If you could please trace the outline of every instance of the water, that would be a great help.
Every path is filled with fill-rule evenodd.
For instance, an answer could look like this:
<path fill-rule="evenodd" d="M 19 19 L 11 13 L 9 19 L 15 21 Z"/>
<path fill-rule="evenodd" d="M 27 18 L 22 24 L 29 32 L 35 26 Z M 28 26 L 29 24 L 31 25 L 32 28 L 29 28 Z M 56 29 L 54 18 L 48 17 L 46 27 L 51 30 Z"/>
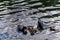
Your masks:
<path fill-rule="evenodd" d="M 51 2 L 47 0 L 46 2 L 45 0 L 17 0 L 15 1 L 13 0 L 14 2 L 8 1 L 8 0 L 7 1 L 0 2 L 0 31 L 1 33 L 0 34 L 3 34 L 1 35 L 2 38 L 0 38 L 0 40 L 5 40 L 6 39 L 6 40 L 20 40 L 20 39 L 16 39 L 16 36 L 18 36 L 19 33 L 17 33 L 16 29 L 18 24 L 25 25 L 25 26 L 29 26 L 29 25 L 35 26 L 36 27 L 37 26 L 38 18 L 41 18 L 42 21 L 46 23 L 48 25 L 51 26 L 52 25 L 52 26 L 60 26 L 56 24 L 60 24 L 59 22 L 60 22 L 60 5 L 59 4 L 60 4 L 60 1 L 56 2 L 57 0 L 55 2 L 53 2 L 54 0 L 53 0 Z M 20 35 L 21 36 L 20 38 L 21 38 L 21 40 L 25 40 L 25 39 L 23 39 L 24 37 L 22 35 Z M 18 19 L 20 19 L 18 20 Z M 56 2 L 56 3 L 55 3 Z M 58 21 L 59 21 L 59 22 Z M 12 37 L 12 38 L 11 38 Z"/>

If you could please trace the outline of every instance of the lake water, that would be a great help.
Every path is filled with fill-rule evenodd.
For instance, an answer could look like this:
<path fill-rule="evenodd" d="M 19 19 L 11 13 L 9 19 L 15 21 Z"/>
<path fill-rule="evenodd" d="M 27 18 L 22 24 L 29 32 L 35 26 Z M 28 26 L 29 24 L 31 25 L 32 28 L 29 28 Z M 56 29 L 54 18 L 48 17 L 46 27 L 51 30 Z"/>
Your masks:
<path fill-rule="evenodd" d="M 28 26 L 31 25 L 35 27 L 37 26 L 38 18 L 41 18 L 42 21 L 46 23 L 44 25 L 48 25 L 48 26 L 60 26 L 60 1 L 56 2 L 57 0 L 55 1 L 54 0 L 51 2 L 47 0 L 47 1 L 43 0 L 43 1 L 41 0 L 41 1 L 40 0 L 30 0 L 28 1 L 28 0 L 17 0 L 15 1 L 13 0 L 14 2 L 11 2 L 11 1 L 3 1 L 3 2 L 0 2 L 0 40 L 25 40 L 25 39 L 23 39 L 23 36 L 18 33 L 17 33 L 16 29 L 18 24 L 25 25 L 25 26 Z M 18 35 L 20 38 L 17 39 Z M 19 20 L 17 20 L 18 18 Z M 54 2 L 53 2 L 54 1 Z M 55 2 L 56 2 L 56 3 Z M 16 20 L 17 20 L 17 21 Z M 46 26 L 45 27 L 46 27 Z M 19 35 L 18 34 L 19 34 Z M 20 36 L 19 35 L 20 35 Z M 21 36 L 21 37 L 20 36 Z"/>

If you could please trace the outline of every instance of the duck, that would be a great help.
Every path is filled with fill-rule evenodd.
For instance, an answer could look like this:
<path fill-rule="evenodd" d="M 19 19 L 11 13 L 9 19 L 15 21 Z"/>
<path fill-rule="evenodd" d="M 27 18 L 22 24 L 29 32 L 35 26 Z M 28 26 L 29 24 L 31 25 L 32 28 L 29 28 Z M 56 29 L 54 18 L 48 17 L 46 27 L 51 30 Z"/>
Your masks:
<path fill-rule="evenodd" d="M 28 29 L 31 35 L 33 35 L 37 32 L 36 31 L 33 27 L 34 26 L 28 26 Z"/>
<path fill-rule="evenodd" d="M 26 27 L 22 25 L 18 25 L 18 29 L 17 27 L 18 32 L 21 32 L 25 35 L 27 35 L 27 27 Z"/>

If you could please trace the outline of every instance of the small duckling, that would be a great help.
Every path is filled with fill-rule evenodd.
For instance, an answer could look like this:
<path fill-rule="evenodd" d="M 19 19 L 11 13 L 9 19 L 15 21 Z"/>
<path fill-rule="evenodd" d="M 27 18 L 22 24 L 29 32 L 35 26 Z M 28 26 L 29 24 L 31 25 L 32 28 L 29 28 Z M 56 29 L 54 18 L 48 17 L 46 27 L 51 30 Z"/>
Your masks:
<path fill-rule="evenodd" d="M 34 26 L 29 26 L 28 29 L 31 35 L 35 35 L 33 34 L 37 31 L 32 27 Z"/>
<path fill-rule="evenodd" d="M 50 27 L 49 26 L 51 32 L 52 31 L 56 31 L 54 28 Z"/>
<path fill-rule="evenodd" d="M 27 27 L 23 27 L 22 31 L 24 35 L 27 35 Z"/>
<path fill-rule="evenodd" d="M 18 32 L 22 32 L 25 36 L 27 33 L 27 27 L 26 27 L 22 25 L 18 25 L 18 29 L 17 27 Z"/>

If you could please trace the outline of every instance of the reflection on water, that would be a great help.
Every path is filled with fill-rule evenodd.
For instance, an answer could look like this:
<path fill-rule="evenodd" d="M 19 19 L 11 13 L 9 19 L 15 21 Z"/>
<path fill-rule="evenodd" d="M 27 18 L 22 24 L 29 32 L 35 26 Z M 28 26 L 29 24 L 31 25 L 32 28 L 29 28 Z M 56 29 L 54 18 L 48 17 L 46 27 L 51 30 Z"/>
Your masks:
<path fill-rule="evenodd" d="M 10 35 L 9 36 L 12 37 L 13 40 L 13 37 L 12 36 L 14 35 L 17 35 L 19 33 L 15 34 L 16 33 L 16 31 L 14 31 L 14 30 L 16 30 L 16 27 L 15 26 L 19 24 L 22 24 L 22 25 L 28 26 L 28 25 L 33 25 L 33 26 L 36 26 L 37 25 L 38 18 L 41 18 L 42 21 L 45 22 L 46 24 L 50 26 L 50 25 L 57 26 L 57 25 L 55 25 L 55 22 L 56 24 L 60 24 L 59 22 L 56 21 L 60 21 L 60 5 L 59 4 L 60 4 L 60 1 L 54 0 L 51 1 L 51 0 L 48 1 L 48 0 L 45 1 L 45 0 L 30 0 L 28 1 L 28 0 L 16 0 L 16 1 L 13 0 L 13 1 L 9 1 L 7 0 L 7 1 L 0 2 L 0 28 L 1 28 L 1 30 L 3 30 L 3 31 L 0 31 L 1 33 L 5 33 L 5 32 L 10 31 L 8 33 L 10 33 Z M 7 39 L 7 40 L 10 40 L 10 39 Z M 13 30 L 14 27 L 15 29 Z M 5 24 L 3 25 L 3 24 Z M 8 30 L 8 29 L 10 29 Z M 14 1 L 14 2 L 13 1 Z M 54 1 L 54 2 L 53 2 Z M 18 19 L 19 19 L 19 20 Z M 56 23 L 57 22 L 57 23 Z M 5 29 L 4 29 L 5 28 Z M 13 31 L 12 31 L 13 30 Z M 7 35 L 6 35 L 7 36 Z M 23 39 L 22 40 L 23 40 Z"/>

